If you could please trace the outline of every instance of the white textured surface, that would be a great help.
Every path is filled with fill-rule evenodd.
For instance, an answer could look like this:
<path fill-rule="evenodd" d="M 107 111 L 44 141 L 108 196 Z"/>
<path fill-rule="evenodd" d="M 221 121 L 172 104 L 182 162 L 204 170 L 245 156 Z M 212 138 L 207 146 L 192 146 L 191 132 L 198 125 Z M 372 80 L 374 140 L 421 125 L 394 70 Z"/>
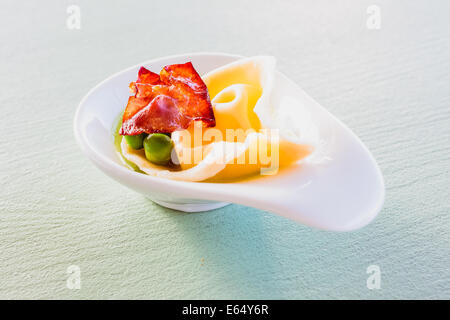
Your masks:
<path fill-rule="evenodd" d="M 446 1 L 376 1 L 381 9 L 381 30 L 367 30 L 366 10 L 371 1 L 285 1 L 281 3 L 257 1 L 246 2 L 166 1 L 73 1 L 69 2 L 53 1 L 28 2 L 2 1 L 0 15 L 0 105 L 3 124 L 0 128 L 0 298 L 450 298 L 449 174 L 450 160 L 450 3 Z M 314 230 L 259 210 L 233 205 L 207 213 L 183 214 L 162 208 L 107 178 L 82 156 L 72 136 L 72 118 L 78 102 L 91 87 L 114 72 L 154 57 L 193 51 L 221 51 L 246 55 L 271 54 L 278 58 L 279 69 L 301 85 L 307 92 L 350 126 L 369 147 L 378 161 L 385 176 L 387 191 L 385 206 L 377 219 L 364 229 L 350 233 L 333 233 Z M 82 29 L 70 31 L 65 27 L 66 9 L 70 3 L 81 7 Z M 367 290 L 366 285 L 366 267 L 372 264 L 379 265 L 382 273 L 381 290 Z M 69 290 L 66 286 L 66 268 L 74 264 L 81 267 L 81 290 Z"/>

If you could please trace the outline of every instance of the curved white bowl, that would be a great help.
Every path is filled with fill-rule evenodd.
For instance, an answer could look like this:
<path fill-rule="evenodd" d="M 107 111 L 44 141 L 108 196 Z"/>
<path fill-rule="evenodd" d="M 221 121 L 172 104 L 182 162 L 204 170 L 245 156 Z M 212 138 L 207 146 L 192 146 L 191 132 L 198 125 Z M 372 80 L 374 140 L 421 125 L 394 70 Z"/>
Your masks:
<path fill-rule="evenodd" d="M 370 152 L 353 132 L 316 102 L 295 84 L 280 73 L 277 73 L 277 81 L 291 96 L 294 91 L 296 96 L 311 114 L 313 121 L 318 125 L 322 138 L 329 145 L 328 156 L 332 159 L 325 164 L 319 165 L 307 162 L 281 171 L 276 175 L 230 183 L 212 183 L 176 181 L 154 177 L 135 172 L 124 166 L 114 147 L 112 129 L 119 114 L 125 107 L 129 95 L 128 86 L 130 82 L 135 80 L 139 67 L 144 65 L 151 70 L 159 70 L 165 65 L 192 61 L 199 74 L 203 74 L 218 67 L 241 58 L 241 56 L 218 53 L 193 53 L 161 58 L 142 63 L 111 76 L 91 90 L 82 100 L 75 115 L 74 124 L 75 136 L 82 150 L 101 170 L 114 179 L 160 204 L 174 209 L 192 212 L 218 208 L 232 202 L 265 210 L 297 221 L 310 226 L 328 230 L 345 231 L 359 228 L 370 222 L 379 212 L 383 204 L 385 191 L 382 174 Z"/>

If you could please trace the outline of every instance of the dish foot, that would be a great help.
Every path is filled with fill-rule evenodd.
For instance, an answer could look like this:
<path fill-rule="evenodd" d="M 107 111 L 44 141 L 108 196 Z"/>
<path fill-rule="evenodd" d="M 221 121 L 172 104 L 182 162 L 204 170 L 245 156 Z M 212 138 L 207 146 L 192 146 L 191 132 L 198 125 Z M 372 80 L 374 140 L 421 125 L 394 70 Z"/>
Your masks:
<path fill-rule="evenodd" d="M 149 199 L 161 206 L 180 211 L 187 212 L 201 212 L 208 211 L 220 208 L 228 205 L 231 203 L 219 202 L 211 202 L 209 201 L 194 203 L 185 202 L 187 203 L 180 203 L 168 202 L 160 200 Z"/>

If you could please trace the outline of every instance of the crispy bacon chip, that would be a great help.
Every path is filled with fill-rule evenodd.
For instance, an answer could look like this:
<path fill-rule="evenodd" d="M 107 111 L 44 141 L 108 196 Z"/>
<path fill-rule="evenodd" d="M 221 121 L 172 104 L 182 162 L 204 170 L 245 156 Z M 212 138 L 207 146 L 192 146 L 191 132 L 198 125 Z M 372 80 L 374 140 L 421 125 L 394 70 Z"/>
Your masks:
<path fill-rule="evenodd" d="M 143 67 L 140 68 L 137 81 L 130 84 L 130 89 L 134 96 L 130 96 L 123 116 L 122 125 L 119 134 L 124 135 L 136 135 L 142 133 L 170 133 L 176 130 L 186 129 L 192 121 L 201 120 L 206 127 L 215 126 L 215 118 L 206 85 L 194 68 L 191 62 L 164 66 L 159 75 L 150 71 Z"/>

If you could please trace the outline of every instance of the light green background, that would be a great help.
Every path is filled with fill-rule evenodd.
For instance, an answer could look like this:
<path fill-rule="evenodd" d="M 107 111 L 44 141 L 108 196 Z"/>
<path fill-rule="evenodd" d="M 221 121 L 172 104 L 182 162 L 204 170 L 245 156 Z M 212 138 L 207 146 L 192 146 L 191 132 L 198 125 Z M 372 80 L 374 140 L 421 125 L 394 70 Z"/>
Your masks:
<path fill-rule="evenodd" d="M 450 157 L 450 1 L 239 1 L 8 1 L 3 0 L 0 6 L 0 103 L 2 124 L 0 128 L 0 298 L 282 298 L 450 298 L 449 175 Z M 270 54 L 277 57 L 279 68 L 357 133 L 372 151 L 384 174 L 387 192 L 385 206 L 375 221 L 357 232 L 337 233 L 314 230 L 260 210 L 233 205 L 207 213 L 185 214 L 162 208 L 105 176 L 82 155 L 73 137 L 72 122 L 76 107 L 88 90 L 106 77 L 127 67 L 156 57 L 194 51 L 220 51 L 245 55 Z M 67 30 L 66 9 L 71 3 L 81 7 L 81 30 Z M 370 30 L 366 27 L 367 7 L 375 3 L 381 8 L 381 30 Z M 381 290 L 368 290 L 366 268 L 373 263 L 381 268 Z M 67 269 L 71 264 L 81 267 L 81 290 L 71 290 L 66 287 Z"/>

